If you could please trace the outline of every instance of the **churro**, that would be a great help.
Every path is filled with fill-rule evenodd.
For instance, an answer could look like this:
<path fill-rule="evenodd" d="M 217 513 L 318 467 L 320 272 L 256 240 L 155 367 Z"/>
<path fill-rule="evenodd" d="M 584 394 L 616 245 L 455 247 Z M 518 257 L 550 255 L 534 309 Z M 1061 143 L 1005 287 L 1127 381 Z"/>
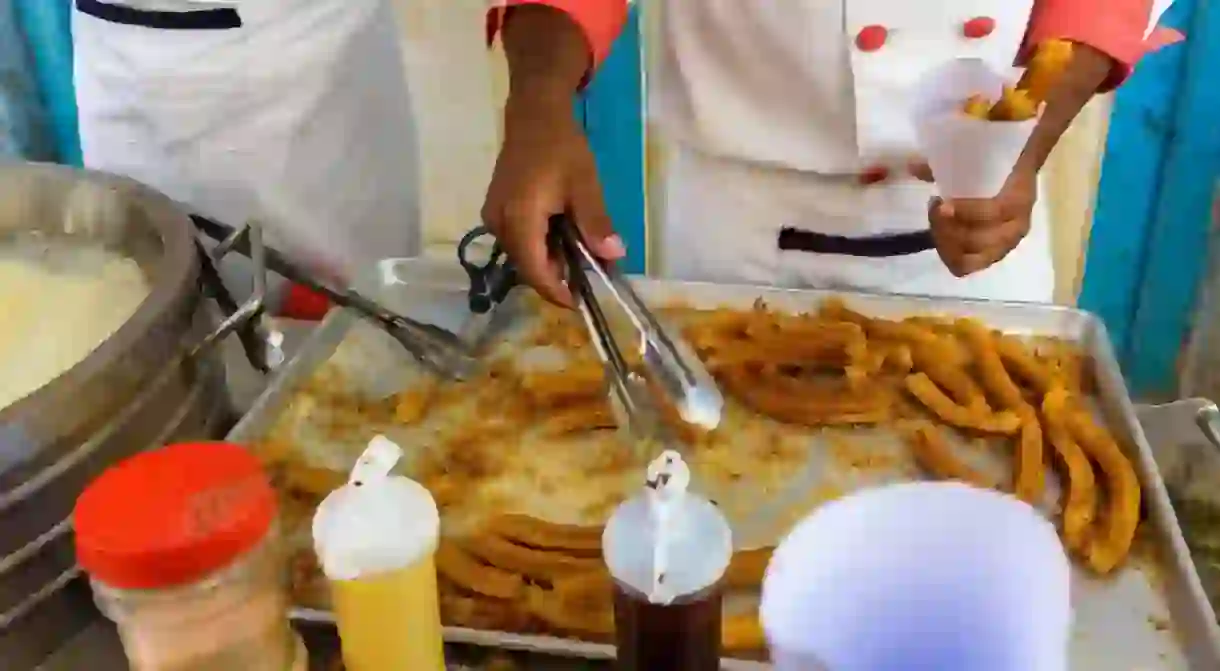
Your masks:
<path fill-rule="evenodd" d="M 724 583 L 728 589 L 744 589 L 757 588 L 761 585 L 774 549 L 768 546 L 734 553 L 724 576 Z"/>
<path fill-rule="evenodd" d="M 605 640 L 613 637 L 614 629 L 613 608 L 580 609 L 572 607 L 564 601 L 559 593 L 537 586 L 527 587 L 525 603 L 529 613 L 550 627 L 564 633 L 586 639 L 597 640 Z"/>
<path fill-rule="evenodd" d="M 913 369 L 923 373 L 956 403 L 977 413 L 989 414 L 991 409 L 981 388 L 966 371 L 963 363 L 954 359 L 956 348 L 948 346 L 942 338 L 915 343 L 912 347 Z"/>
<path fill-rule="evenodd" d="M 1099 519 L 1089 539 L 1085 554 L 1091 568 L 1102 575 L 1120 566 L 1129 554 L 1140 517 L 1141 488 L 1133 465 L 1108 431 L 1094 421 L 1088 412 L 1070 400 L 1065 390 L 1057 388 L 1048 393 L 1049 401 L 1065 410 L 1069 430 L 1082 449 L 1100 469 L 1105 479 L 1106 504 L 1099 514 Z"/>
<path fill-rule="evenodd" d="M 515 514 L 502 514 L 491 518 L 486 527 L 486 532 L 500 537 L 517 544 L 541 550 L 553 551 L 577 555 L 600 556 L 603 528 L 599 526 L 589 526 L 560 524 L 525 515 Z"/>
<path fill-rule="evenodd" d="M 606 400 L 602 398 L 594 401 L 554 409 L 539 423 L 539 434 L 552 438 L 593 431 L 614 429 L 618 424 Z"/>
<path fill-rule="evenodd" d="M 981 413 L 974 409 L 959 405 L 950 398 L 924 373 L 915 373 L 904 378 L 905 387 L 910 394 L 941 420 L 953 426 L 983 433 L 1002 435 L 1010 435 L 1019 431 L 1021 422 L 1018 415 L 1010 411 L 1004 411 L 996 413 Z"/>
<path fill-rule="evenodd" d="M 463 549 L 450 541 L 442 540 L 438 545 L 435 555 L 435 561 L 438 574 L 464 591 L 491 598 L 511 600 L 519 597 L 523 588 L 521 575 L 484 564 Z"/>
<path fill-rule="evenodd" d="M 732 652 L 764 651 L 767 645 L 758 612 L 752 612 L 723 617 L 721 628 L 721 643 L 722 649 Z"/>
<path fill-rule="evenodd" d="M 1098 500 L 1093 469 L 1088 457 L 1077 443 L 1069 427 L 1068 394 L 1053 390 L 1045 395 L 1042 406 L 1043 429 L 1060 462 L 1065 500 L 1062 505 L 1063 529 L 1066 544 L 1071 549 L 1082 552 L 1086 549 L 1087 533 L 1095 518 Z"/>
<path fill-rule="evenodd" d="M 784 423 L 810 427 L 851 424 L 870 424 L 884 421 L 891 416 L 891 397 L 873 390 L 853 390 L 849 384 L 822 383 L 783 376 L 764 377 L 754 372 L 738 368 L 720 371 L 718 378 L 728 392 L 750 410 Z"/>
<path fill-rule="evenodd" d="M 1056 382 L 1055 370 L 1041 361 L 1018 339 L 1012 336 L 1000 334 L 994 338 L 995 348 L 1006 368 L 1038 394 L 1042 395 L 1049 391 Z"/>
<path fill-rule="evenodd" d="M 492 566 L 539 581 L 547 582 L 561 575 L 594 571 L 602 566 L 601 558 L 578 557 L 565 554 L 544 551 L 516 544 L 498 536 L 486 535 L 479 535 L 464 539 L 459 543 L 465 551 Z"/>
<path fill-rule="evenodd" d="M 1022 426 L 1017 440 L 1013 484 L 1013 493 L 1019 498 L 1032 505 L 1039 503 L 1043 495 L 1045 487 L 1044 446 L 1042 429 L 1035 412 L 1028 408 L 1021 412 Z"/>
<path fill-rule="evenodd" d="M 955 325 L 970 349 L 984 389 L 990 398 L 996 402 L 996 407 L 1007 410 L 1022 411 L 1028 407 L 1019 387 L 1013 381 L 996 350 L 996 345 L 990 329 L 973 319 L 959 319 Z"/>
<path fill-rule="evenodd" d="M 956 456 L 942 434 L 928 422 L 918 422 L 904 432 L 907 442 L 918 465 L 935 479 L 956 481 L 987 489 L 995 488 L 996 482 L 967 465 Z"/>
<path fill-rule="evenodd" d="M 1019 90 L 1023 91 L 1033 103 L 1040 104 L 1045 102 L 1053 88 L 1063 76 L 1073 57 L 1074 45 L 1067 39 L 1052 39 L 1041 43 L 1037 46 L 1017 86 Z"/>

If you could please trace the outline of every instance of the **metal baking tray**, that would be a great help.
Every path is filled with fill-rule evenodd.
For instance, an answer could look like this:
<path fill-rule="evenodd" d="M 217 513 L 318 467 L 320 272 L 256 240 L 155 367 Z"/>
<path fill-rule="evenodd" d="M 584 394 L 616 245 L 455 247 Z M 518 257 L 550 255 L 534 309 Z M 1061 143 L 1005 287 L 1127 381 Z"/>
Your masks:
<path fill-rule="evenodd" d="M 1220 611 L 1220 488 L 1220 411 L 1211 400 L 1192 398 L 1161 405 L 1139 406 L 1137 412 L 1178 516 L 1179 522 L 1205 590 L 1214 608 Z"/>
<path fill-rule="evenodd" d="M 1075 633 L 1070 653 L 1072 671 L 1112 671 L 1116 669 L 1220 669 L 1220 631 L 1178 526 L 1170 500 L 1124 384 L 1103 325 L 1089 313 L 1057 306 L 675 282 L 640 278 L 636 282 L 642 296 L 654 304 L 679 303 L 696 307 L 747 307 L 762 297 L 772 308 L 805 311 L 831 295 L 842 297 L 858 310 L 879 317 L 937 314 L 974 317 L 997 329 L 1019 336 L 1049 336 L 1077 343 L 1093 358 L 1099 391 L 1095 407 L 1129 452 L 1143 487 L 1148 521 L 1145 525 L 1154 557 L 1133 561 L 1117 575 L 1102 581 L 1079 569 L 1074 574 Z M 350 314 L 332 313 L 278 379 L 230 435 L 231 440 L 251 444 L 269 433 L 295 389 L 322 366 L 345 360 L 345 382 L 374 397 L 404 388 L 419 373 L 407 357 Z M 456 265 L 424 260 L 386 260 L 358 287 L 392 308 L 457 331 L 465 321 L 465 276 Z M 613 647 L 558 638 L 447 628 L 447 641 L 573 657 L 612 658 Z M 826 466 L 825 449 L 810 448 L 808 468 L 753 516 L 762 528 L 768 513 L 783 509 L 816 487 Z M 303 456 L 317 465 L 346 470 L 363 444 L 357 440 L 351 445 L 312 445 Z M 777 540 L 784 528 L 750 529 L 744 547 Z M 897 437 L 877 434 L 867 438 L 880 449 L 901 449 Z M 297 610 L 295 617 L 319 623 L 331 620 L 326 611 Z M 846 483 L 849 487 L 877 483 L 877 478 L 865 473 Z M 726 661 L 726 668 L 767 668 L 754 662 Z"/>

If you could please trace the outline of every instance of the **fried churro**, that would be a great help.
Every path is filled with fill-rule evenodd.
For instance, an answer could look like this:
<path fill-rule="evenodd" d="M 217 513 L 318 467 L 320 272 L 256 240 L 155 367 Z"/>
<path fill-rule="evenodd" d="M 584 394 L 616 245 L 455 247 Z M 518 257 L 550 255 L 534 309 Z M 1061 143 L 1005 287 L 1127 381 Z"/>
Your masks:
<path fill-rule="evenodd" d="M 1089 528 L 1095 519 L 1098 499 L 1093 469 L 1088 457 L 1077 443 L 1069 427 L 1068 394 L 1053 390 L 1045 395 L 1042 406 L 1043 429 L 1062 466 L 1062 487 L 1066 492 L 1063 504 L 1063 531 L 1068 548 L 1078 551 L 1085 551 Z"/>
<path fill-rule="evenodd" d="M 539 433 L 546 437 L 560 437 L 573 434 L 612 429 L 616 428 L 617 422 L 606 400 L 602 398 L 594 401 L 553 409 L 539 424 Z"/>
<path fill-rule="evenodd" d="M 734 553 L 723 578 L 725 586 L 730 589 L 746 589 L 759 587 L 763 580 L 774 549 L 770 547 L 762 547 Z"/>
<path fill-rule="evenodd" d="M 602 564 L 600 558 L 579 557 L 565 554 L 544 551 L 516 544 L 498 536 L 488 535 L 479 535 L 463 539 L 460 543 L 463 550 L 492 566 L 524 576 L 533 580 L 548 582 L 557 576 L 575 573 L 583 573 L 597 570 Z"/>
<path fill-rule="evenodd" d="M 1038 114 L 1040 103 L 1031 96 L 1029 92 L 1016 87 L 1005 86 L 999 100 L 990 109 L 988 119 L 995 122 L 1012 121 L 1026 121 L 1035 118 Z"/>
<path fill-rule="evenodd" d="M 522 578 L 516 573 L 482 563 L 462 548 L 450 541 L 444 540 L 438 544 L 435 561 L 438 574 L 464 591 L 496 599 L 514 600 L 520 597 L 524 584 Z"/>
<path fill-rule="evenodd" d="M 872 424 L 887 420 L 891 415 L 891 396 L 871 390 L 861 391 L 853 390 L 849 384 L 801 380 L 781 375 L 766 377 L 741 368 L 720 371 L 718 378 L 728 392 L 749 409 L 784 423 L 810 427 L 851 424 Z"/>
<path fill-rule="evenodd" d="M 819 313 L 826 319 L 856 324 L 863 328 L 867 336 L 885 340 L 916 343 L 937 339 L 937 335 L 919 323 L 907 321 L 897 321 L 870 317 L 850 309 L 842 299 L 831 298 L 822 303 Z"/>
<path fill-rule="evenodd" d="M 525 603 L 529 613 L 551 628 L 567 634 L 590 640 L 604 640 L 614 637 L 614 621 L 612 608 L 585 609 L 572 607 L 564 601 L 559 593 L 536 586 L 527 587 Z"/>
<path fill-rule="evenodd" d="M 938 418 L 955 427 L 989 434 L 1006 435 L 1015 434 L 1020 428 L 1020 417 L 1009 410 L 996 413 L 984 413 L 957 404 L 949 397 L 924 373 L 915 373 L 904 378 L 905 389 Z"/>
<path fill-rule="evenodd" d="M 979 488 L 992 489 L 996 487 L 996 483 L 990 478 L 967 465 L 956 456 L 945 438 L 934 426 L 927 422 L 917 422 L 903 433 L 918 465 L 930 475 L 937 479 L 962 482 Z"/>
<path fill-rule="evenodd" d="M 1013 494 L 1031 505 L 1036 505 L 1041 501 L 1045 488 L 1044 446 L 1042 429 L 1035 412 L 1030 407 L 1021 412 L 1022 423 L 1016 446 L 1016 454 L 1013 483 Z"/>
<path fill-rule="evenodd" d="M 1063 39 L 1052 39 L 1038 44 L 1023 74 L 1018 83 L 1017 88 L 1025 92 L 1031 101 L 1036 104 L 1044 103 L 1052 89 L 1062 78 L 1073 57 L 1074 46 L 1071 41 Z"/>
<path fill-rule="evenodd" d="M 530 613 L 513 601 L 489 599 L 455 593 L 442 588 L 439 597 L 439 603 L 442 620 L 445 625 L 488 631 L 526 632 L 532 628 Z"/>
<path fill-rule="evenodd" d="M 996 403 L 996 408 L 1021 412 L 1029 407 L 1020 389 L 1011 378 L 996 349 L 995 341 L 990 330 L 975 319 L 959 319 L 956 323 L 956 327 L 969 347 L 985 391 Z"/>
<path fill-rule="evenodd" d="M 1054 369 L 1042 362 L 1016 337 L 1002 334 L 994 338 L 995 348 L 1006 368 L 1023 381 L 1028 387 L 1039 395 L 1043 395 L 1051 389 L 1056 383 L 1056 375 Z"/>
<path fill-rule="evenodd" d="M 991 413 L 991 409 L 981 388 L 964 369 L 963 363 L 954 360 L 954 348 L 946 346 L 944 339 L 936 339 L 912 344 L 913 369 L 923 373 L 956 403 L 976 413 L 985 414 Z"/>
<path fill-rule="evenodd" d="M 577 555 L 601 556 L 603 527 L 597 526 L 589 526 L 560 524 L 525 515 L 515 514 L 502 514 L 491 518 L 486 527 L 486 532 L 500 537 L 517 544 L 537 549 Z"/>
<path fill-rule="evenodd" d="M 764 632 L 757 611 L 723 617 L 721 628 L 721 643 L 722 649 L 732 652 L 764 651 L 767 646 Z"/>
<path fill-rule="evenodd" d="M 529 371 L 519 375 L 519 384 L 526 397 L 537 407 L 549 408 L 567 405 L 604 397 L 605 383 L 605 368 L 597 361 L 583 361 L 568 366 L 559 371 Z"/>
<path fill-rule="evenodd" d="M 1072 58 L 1073 46 L 1069 40 L 1055 39 L 1039 44 L 1030 60 L 1024 73 L 1015 86 L 1005 86 L 998 100 L 991 104 L 985 96 L 975 95 L 965 99 L 961 110 L 967 115 L 977 119 L 1001 122 L 1006 121 L 1023 121 L 1034 119 L 1053 88 L 1062 77 Z"/>
<path fill-rule="evenodd" d="M 1101 511 L 1085 552 L 1090 568 L 1101 574 L 1109 573 L 1124 562 L 1130 551 L 1140 517 L 1141 488 L 1134 466 L 1108 431 L 1094 421 L 1091 415 L 1068 397 L 1065 390 L 1057 388 L 1048 393 L 1048 397 L 1057 407 L 1065 409 L 1068 428 L 1080 447 L 1099 467 L 1105 480 L 1106 505 Z"/>

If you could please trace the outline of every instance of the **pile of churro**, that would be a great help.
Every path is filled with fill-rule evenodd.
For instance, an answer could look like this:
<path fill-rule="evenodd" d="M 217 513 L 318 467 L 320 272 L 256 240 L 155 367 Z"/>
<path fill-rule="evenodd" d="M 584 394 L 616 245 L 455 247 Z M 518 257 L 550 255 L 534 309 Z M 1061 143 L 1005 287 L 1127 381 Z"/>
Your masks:
<path fill-rule="evenodd" d="M 1049 339 L 1027 340 L 994 330 L 974 319 L 924 315 L 898 319 L 875 318 L 856 311 L 842 300 L 832 299 L 799 314 L 772 309 L 761 300 L 749 309 L 701 309 L 681 305 L 659 308 L 658 314 L 681 332 L 717 380 L 726 396 L 726 422 L 713 432 L 701 431 L 667 412 L 665 420 L 701 481 L 723 472 L 726 480 L 758 488 L 763 467 L 798 472 L 808 461 L 813 437 L 826 437 L 830 453 L 841 451 L 835 441 L 864 430 L 897 435 L 913 473 L 1009 492 L 1054 515 L 1070 553 L 1096 574 L 1110 574 L 1128 558 L 1139 521 L 1141 490 L 1134 467 L 1110 431 L 1095 419 L 1089 397 L 1094 389 L 1092 362 L 1073 345 Z M 601 524 L 630 491 L 644 465 L 614 432 L 602 373 L 577 315 L 538 303 L 534 305 L 535 325 L 514 345 L 563 353 L 565 364 L 537 370 L 514 360 L 512 347 L 497 354 L 483 377 L 466 383 L 403 391 L 391 406 L 366 409 L 375 420 L 417 428 L 457 407 L 477 407 L 477 416 L 464 415 L 422 453 L 409 474 L 431 490 L 441 509 L 445 536 L 436 555 L 446 624 L 483 630 L 552 634 L 601 641 L 613 634 L 610 581 L 600 557 Z M 303 518 L 345 475 L 302 466 L 283 456 L 291 451 L 270 441 L 266 451 L 288 502 Z M 725 617 L 724 647 L 733 653 L 755 651 L 764 647 L 755 612 L 747 609 Z M 765 548 L 736 554 L 726 580 L 733 591 L 756 594 L 770 551 Z M 325 606 L 324 586 L 307 551 L 299 554 L 294 574 L 300 603 Z M 550 450 L 564 478 L 546 481 L 537 471 L 517 469 L 519 457 Z M 518 499 L 528 491 L 587 499 L 596 491 L 596 506 L 527 506 Z M 972 443 L 986 443 L 993 471 L 981 470 L 967 457 Z M 913 475 L 873 454 L 892 479 Z M 508 497 L 492 497 L 508 480 L 517 484 Z M 596 439 L 574 448 L 574 439 Z"/>
<path fill-rule="evenodd" d="M 963 109 L 967 115 L 980 119 L 994 121 L 1023 121 L 1035 118 L 1054 85 L 1060 80 L 1072 57 L 1072 43 L 1066 40 L 1050 40 L 1038 46 L 1030 60 L 1024 73 L 1015 86 L 1006 86 L 998 100 L 992 101 L 981 95 L 971 96 L 965 103 Z"/>

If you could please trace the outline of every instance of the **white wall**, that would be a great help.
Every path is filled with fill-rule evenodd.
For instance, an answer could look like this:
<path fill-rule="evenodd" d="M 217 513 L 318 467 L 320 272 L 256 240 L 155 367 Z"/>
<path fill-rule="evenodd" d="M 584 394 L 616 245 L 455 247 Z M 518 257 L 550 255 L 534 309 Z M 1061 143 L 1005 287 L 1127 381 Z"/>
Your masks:
<path fill-rule="evenodd" d="M 421 136 L 423 175 L 423 206 L 426 245 L 437 254 L 452 254 L 453 246 L 464 232 L 479 224 L 479 212 L 497 152 L 502 101 L 506 88 L 502 53 L 487 50 L 485 39 L 486 0 L 394 0 L 399 14 L 403 52 Z"/>

